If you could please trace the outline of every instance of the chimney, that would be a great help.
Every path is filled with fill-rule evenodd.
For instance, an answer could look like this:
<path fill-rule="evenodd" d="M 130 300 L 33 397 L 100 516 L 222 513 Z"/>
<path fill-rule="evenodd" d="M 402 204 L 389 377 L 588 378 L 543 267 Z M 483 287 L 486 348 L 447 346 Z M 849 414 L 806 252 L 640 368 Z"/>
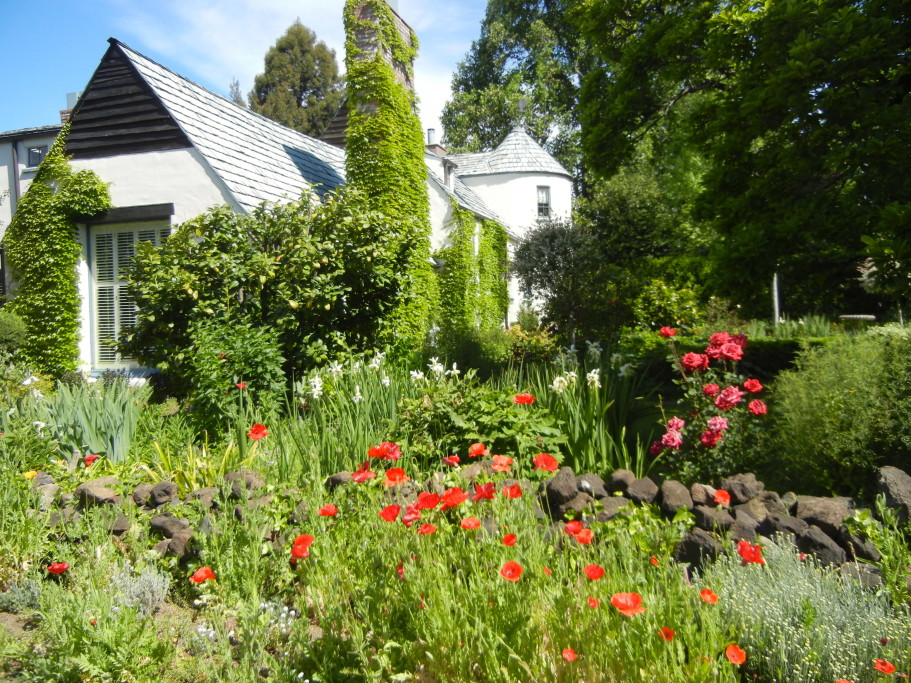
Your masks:
<path fill-rule="evenodd" d="M 66 94 L 67 105 L 66 103 L 67 108 L 59 111 L 61 125 L 65 125 L 69 121 L 73 110 L 82 92 L 72 92 Z"/>
<path fill-rule="evenodd" d="M 427 128 L 427 139 L 426 150 L 438 156 L 445 156 L 447 153 L 446 149 L 437 143 L 435 128 Z"/>
<path fill-rule="evenodd" d="M 369 22 L 373 28 L 357 28 L 355 39 L 358 49 L 364 53 L 363 59 L 369 59 L 377 53 L 379 43 L 376 29 L 379 23 L 376 13 L 369 3 L 363 2 L 353 11 L 357 22 Z M 409 91 L 414 92 L 413 76 L 411 74 L 411 64 L 405 65 L 393 60 L 391 52 L 388 46 L 382 45 L 383 58 L 393 66 L 397 81 L 405 86 Z M 414 33 L 408 24 L 397 13 L 397 2 L 386 0 L 392 11 L 397 32 L 407 45 L 414 47 L 413 39 Z"/>

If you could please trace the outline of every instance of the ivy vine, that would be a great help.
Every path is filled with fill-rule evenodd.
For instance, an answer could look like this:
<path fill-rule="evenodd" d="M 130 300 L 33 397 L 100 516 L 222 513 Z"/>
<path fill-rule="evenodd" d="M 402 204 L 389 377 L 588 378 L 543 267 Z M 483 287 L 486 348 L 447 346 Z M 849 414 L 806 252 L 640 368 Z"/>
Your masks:
<path fill-rule="evenodd" d="M 7 309 L 24 319 L 28 335 L 20 352 L 35 371 L 58 376 L 77 367 L 78 355 L 80 305 L 76 269 L 81 250 L 77 238 L 77 220 L 109 209 L 111 205 L 107 185 L 90 170 L 74 172 L 67 161 L 64 150 L 69 124 L 63 129 L 38 169 L 32 182 L 20 202 L 3 240 L 7 259 L 16 288 Z"/>
<path fill-rule="evenodd" d="M 399 302 L 386 321 L 381 340 L 407 350 L 422 341 L 438 299 L 436 280 L 429 259 L 431 230 L 424 158 L 424 141 L 413 92 L 397 79 L 395 65 L 409 82 L 413 80 L 412 64 L 417 52 L 417 39 L 412 30 L 407 40 L 400 34 L 394 13 L 384 0 L 347 0 L 345 10 L 347 86 L 350 110 L 346 138 L 347 156 L 346 169 L 348 183 L 364 192 L 377 209 L 391 217 L 397 227 L 392 237 L 398 251 L 403 285 Z M 370 35 L 375 49 L 364 51 L 356 40 L 358 35 Z"/>
<path fill-rule="evenodd" d="M 455 200 L 451 200 L 453 218 L 449 225 L 449 245 L 435 254 L 444 264 L 439 276 L 441 308 L 440 325 L 443 338 L 454 342 L 474 332 L 502 327 L 508 305 L 507 271 L 508 265 L 506 229 L 495 221 L 486 219 L 478 222 L 472 212 L 460 208 Z"/>

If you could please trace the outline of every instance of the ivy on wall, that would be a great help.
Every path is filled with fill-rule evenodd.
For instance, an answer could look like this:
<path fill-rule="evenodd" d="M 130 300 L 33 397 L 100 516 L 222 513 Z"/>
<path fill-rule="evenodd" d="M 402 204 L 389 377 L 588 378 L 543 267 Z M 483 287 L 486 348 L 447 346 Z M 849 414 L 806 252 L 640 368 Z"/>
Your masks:
<path fill-rule="evenodd" d="M 73 172 L 65 157 L 64 148 L 69 128 L 68 124 L 61 132 L 40 166 L 26 193 L 21 199 L 3 241 L 12 277 L 17 286 L 7 309 L 24 319 L 28 334 L 21 352 L 34 371 L 58 376 L 76 368 L 78 357 L 80 304 L 76 267 L 81 252 L 77 237 L 77 220 L 109 209 L 111 205 L 106 183 L 90 170 Z"/>
<path fill-rule="evenodd" d="M 347 155 L 346 170 L 348 183 L 365 193 L 376 208 L 391 217 L 396 228 L 392 237 L 398 250 L 403 292 L 382 333 L 383 340 L 407 350 L 422 341 L 438 299 L 436 280 L 429 260 L 431 231 L 424 159 L 424 140 L 413 91 L 401 81 L 413 82 L 412 64 L 417 52 L 417 39 L 412 31 L 407 40 L 400 34 L 395 15 L 385 0 L 347 0 L 345 10 L 347 88 L 350 110 L 346 139 Z M 369 52 L 362 48 L 361 43 L 372 44 Z"/>
<path fill-rule="evenodd" d="M 449 226 L 449 245 L 435 254 L 444 264 L 439 276 L 439 284 L 441 307 L 440 326 L 443 339 L 454 342 L 476 331 L 493 329 L 502 326 L 508 305 L 507 272 L 508 263 L 506 230 L 497 221 L 485 220 L 478 222 L 472 212 L 460 208 L 455 200 L 451 200 L 453 218 Z"/>

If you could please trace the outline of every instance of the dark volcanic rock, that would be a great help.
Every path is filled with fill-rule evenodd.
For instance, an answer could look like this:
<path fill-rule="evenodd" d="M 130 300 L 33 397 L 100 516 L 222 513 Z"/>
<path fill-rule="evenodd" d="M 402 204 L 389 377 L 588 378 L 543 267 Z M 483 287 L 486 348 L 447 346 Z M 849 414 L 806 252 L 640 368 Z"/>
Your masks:
<path fill-rule="evenodd" d="M 613 472 L 606 483 L 606 487 L 610 493 L 625 493 L 629 485 L 633 483 L 636 478 L 634 473 L 628 470 L 618 469 Z"/>
<path fill-rule="evenodd" d="M 135 487 L 131 497 L 135 504 L 139 506 L 148 506 L 154 486 L 146 482 Z"/>
<path fill-rule="evenodd" d="M 742 511 L 758 522 L 760 522 L 768 516 L 769 512 L 757 496 L 744 503 L 735 506 L 735 512 Z"/>
<path fill-rule="evenodd" d="M 230 472 L 225 475 L 224 479 L 232 484 L 231 495 L 236 499 L 244 499 L 252 492 L 265 486 L 265 482 L 259 474 L 249 469 L 242 469 L 236 471 Z"/>
<path fill-rule="evenodd" d="M 353 483 L 353 479 L 351 473 L 346 471 L 339 472 L 328 477 L 325 482 L 325 486 L 328 491 L 331 492 L 340 487 Z"/>
<path fill-rule="evenodd" d="M 544 489 L 545 494 L 548 504 L 552 510 L 556 511 L 560 506 L 574 499 L 579 493 L 576 481 L 576 477 L 571 468 L 567 467 L 563 467 L 558 471 L 554 477 L 546 481 Z"/>
<path fill-rule="evenodd" d="M 694 512 L 697 527 L 706 531 L 725 531 L 731 529 L 735 520 L 727 510 L 723 508 L 699 505 L 694 508 Z"/>
<path fill-rule="evenodd" d="M 679 509 L 684 508 L 688 510 L 692 510 L 694 506 L 690 493 L 686 486 L 679 482 L 674 480 L 665 480 L 661 486 L 661 511 L 668 517 L 672 517 Z"/>
<path fill-rule="evenodd" d="M 674 559 L 678 562 L 700 567 L 707 561 L 714 561 L 724 551 L 721 545 L 710 533 L 698 528 L 694 528 L 681 539 L 674 551 Z"/>
<path fill-rule="evenodd" d="M 635 502 L 647 504 L 653 503 L 659 495 L 659 489 L 652 479 L 645 477 L 634 481 L 627 487 L 626 496 Z"/>
<path fill-rule="evenodd" d="M 731 496 L 731 501 L 734 505 L 745 503 L 759 494 L 764 488 L 764 483 L 757 480 L 755 474 L 751 473 L 740 473 L 722 480 L 720 488 L 728 492 Z"/>
<path fill-rule="evenodd" d="M 911 517 L 911 475 L 895 467 L 888 466 L 880 469 L 878 473 L 877 484 L 878 492 L 886 495 L 886 505 L 897 510 L 900 523 L 907 523 Z"/>
<path fill-rule="evenodd" d="M 130 527 L 130 522 L 128 517 L 123 513 L 119 513 L 115 519 L 108 525 L 108 531 L 113 535 L 120 537 L 129 531 Z"/>
<path fill-rule="evenodd" d="M 694 483 L 690 488 L 690 495 L 693 501 L 694 505 L 701 505 L 710 507 L 715 505 L 714 498 L 716 491 L 716 489 L 708 485 L 698 483 Z"/>
<path fill-rule="evenodd" d="M 866 563 L 852 561 L 846 563 L 839 568 L 839 573 L 843 576 L 854 580 L 860 583 L 863 588 L 871 590 L 876 590 L 880 588 L 884 585 L 884 581 L 882 573 L 877 567 Z"/>
<path fill-rule="evenodd" d="M 763 505 L 768 514 L 788 515 L 788 508 L 777 493 L 772 491 L 762 491 L 754 498 Z"/>
<path fill-rule="evenodd" d="M 188 501 L 200 501 L 205 508 L 212 508 L 215 504 L 215 498 L 218 494 L 218 487 L 203 487 L 205 488 L 198 489 L 190 493 L 187 499 Z"/>
<path fill-rule="evenodd" d="M 567 518 L 567 513 L 571 511 L 577 513 L 574 517 L 578 518 L 582 512 L 592 504 L 594 500 L 589 494 L 582 492 L 578 492 L 574 498 L 554 508 L 554 519 L 563 519 Z"/>
<path fill-rule="evenodd" d="M 580 492 L 587 493 L 597 499 L 607 498 L 610 494 L 606 488 L 604 480 L 600 477 L 594 474 L 588 473 L 577 476 L 577 487 Z"/>
<path fill-rule="evenodd" d="M 603 506 L 603 510 L 596 515 L 595 520 L 601 522 L 606 522 L 612 519 L 631 503 L 629 500 L 621 496 L 611 496 L 600 501 Z"/>
<path fill-rule="evenodd" d="M 808 530 L 796 537 L 795 543 L 798 549 L 804 553 L 813 554 L 822 565 L 826 566 L 843 564 L 846 560 L 846 553 L 837 543 L 817 526 L 811 525 Z"/>
<path fill-rule="evenodd" d="M 98 479 L 85 482 L 77 487 L 74 492 L 75 497 L 84 508 L 102 505 L 112 505 L 120 502 L 121 498 L 110 486 L 119 484 L 119 481 L 113 477 L 103 477 Z"/>
<path fill-rule="evenodd" d="M 178 487 L 174 482 L 166 481 L 162 481 L 155 485 L 151 491 L 150 500 L 151 504 L 157 507 L 178 500 Z"/>
<path fill-rule="evenodd" d="M 189 529 L 190 525 L 187 521 L 176 517 L 168 513 L 154 516 L 150 521 L 150 526 L 155 530 L 159 531 L 167 538 L 171 538 L 178 532 L 184 530 Z"/>
<path fill-rule="evenodd" d="M 743 540 L 751 542 L 755 542 L 757 535 L 757 528 L 759 523 L 755 519 L 742 509 L 738 509 L 735 513 L 735 520 L 731 530 L 731 539 L 736 542 Z"/>
<path fill-rule="evenodd" d="M 879 562 L 881 558 L 880 554 L 873 543 L 869 540 L 856 535 L 850 532 L 846 527 L 842 526 L 834 540 L 845 550 L 848 558 L 853 559 L 866 560 L 872 562 Z"/>
<path fill-rule="evenodd" d="M 836 536 L 845 519 L 852 514 L 852 499 L 843 497 L 832 498 L 809 496 L 798 496 L 795 515 L 809 524 L 818 526 L 821 530 L 832 537 Z"/>
<path fill-rule="evenodd" d="M 772 538 L 776 533 L 787 534 L 794 536 L 803 533 L 809 528 L 809 524 L 805 521 L 801 519 L 787 515 L 770 514 L 766 519 L 761 521 L 758 530 L 760 534 Z"/>

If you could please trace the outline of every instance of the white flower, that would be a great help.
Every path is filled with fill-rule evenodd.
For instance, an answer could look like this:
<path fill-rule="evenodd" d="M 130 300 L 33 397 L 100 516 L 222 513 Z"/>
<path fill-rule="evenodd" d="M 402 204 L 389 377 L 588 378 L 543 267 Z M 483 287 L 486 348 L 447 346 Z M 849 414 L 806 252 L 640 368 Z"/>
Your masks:
<path fill-rule="evenodd" d="M 381 381 L 382 383 L 385 387 L 389 387 L 391 383 L 391 379 L 387 377 L 383 377 Z"/>
<path fill-rule="evenodd" d="M 378 370 L 382 361 L 382 356 L 378 354 L 370 361 L 368 368 L 373 370 Z"/>
<path fill-rule="evenodd" d="M 31 375 L 20 383 L 23 386 L 28 386 L 36 382 L 40 381 L 40 379 L 33 375 Z"/>
<path fill-rule="evenodd" d="M 591 357 L 596 360 L 600 357 L 603 351 L 601 343 L 597 342 L 587 341 L 587 354 Z"/>
<path fill-rule="evenodd" d="M 461 373 L 460 372 L 457 368 L 457 364 L 454 362 L 452 365 L 452 369 L 446 372 L 446 375 L 455 377 L 459 375 Z"/>
<path fill-rule="evenodd" d="M 575 384 L 577 380 L 577 374 L 573 371 L 571 371 L 567 373 L 566 378 L 569 384 Z"/>
<path fill-rule="evenodd" d="M 136 388 L 144 387 L 148 382 L 147 378 L 143 377 L 131 377 L 128 381 L 128 386 Z"/>
<path fill-rule="evenodd" d="M 317 375 L 309 380 L 309 382 L 311 389 L 311 394 L 313 398 L 320 398 L 323 393 L 323 382 L 320 376 Z"/>
<path fill-rule="evenodd" d="M 35 421 L 31 423 L 38 431 L 39 431 L 45 427 L 46 427 L 46 423 L 45 423 L 41 421 Z"/>
<path fill-rule="evenodd" d="M 620 364 L 623 360 L 623 356 L 618 353 L 613 353 L 610 359 L 610 365 L 616 365 Z"/>
<path fill-rule="evenodd" d="M 416 383 L 426 378 L 423 372 L 418 370 L 413 370 L 409 372 L 413 383 Z"/>
<path fill-rule="evenodd" d="M 31 391 L 32 395 L 36 398 L 44 398 L 44 396 L 42 392 L 41 392 L 37 389 L 32 389 Z"/>
<path fill-rule="evenodd" d="M 356 385 L 355 389 L 355 393 L 351 400 L 355 403 L 360 403 L 363 399 L 359 385 Z"/>
<path fill-rule="evenodd" d="M 86 383 L 91 384 L 98 382 L 98 378 L 96 377 L 89 377 L 87 378 L 86 379 Z"/>
<path fill-rule="evenodd" d="M 361 362 L 358 360 L 353 363 L 352 368 L 352 372 L 357 372 L 359 371 L 361 366 Z"/>
<path fill-rule="evenodd" d="M 439 361 L 437 357 L 432 357 L 427 367 L 438 377 L 445 373 L 445 368 Z"/>
<path fill-rule="evenodd" d="M 620 377 L 626 377 L 632 375 L 635 367 L 633 363 L 628 363 L 623 365 L 619 368 L 618 375 Z"/>
<path fill-rule="evenodd" d="M 568 385 L 568 381 L 563 376 L 557 376 L 553 381 L 551 385 L 552 390 L 557 393 L 562 393 L 566 389 Z"/>
<path fill-rule="evenodd" d="M 328 370 L 331 375 L 336 378 L 341 376 L 344 374 L 344 370 L 340 363 L 333 361 L 329 366 Z"/>
<path fill-rule="evenodd" d="M 597 368 L 587 373 L 586 378 L 588 386 L 594 388 L 601 388 L 600 377 L 600 372 Z"/>

